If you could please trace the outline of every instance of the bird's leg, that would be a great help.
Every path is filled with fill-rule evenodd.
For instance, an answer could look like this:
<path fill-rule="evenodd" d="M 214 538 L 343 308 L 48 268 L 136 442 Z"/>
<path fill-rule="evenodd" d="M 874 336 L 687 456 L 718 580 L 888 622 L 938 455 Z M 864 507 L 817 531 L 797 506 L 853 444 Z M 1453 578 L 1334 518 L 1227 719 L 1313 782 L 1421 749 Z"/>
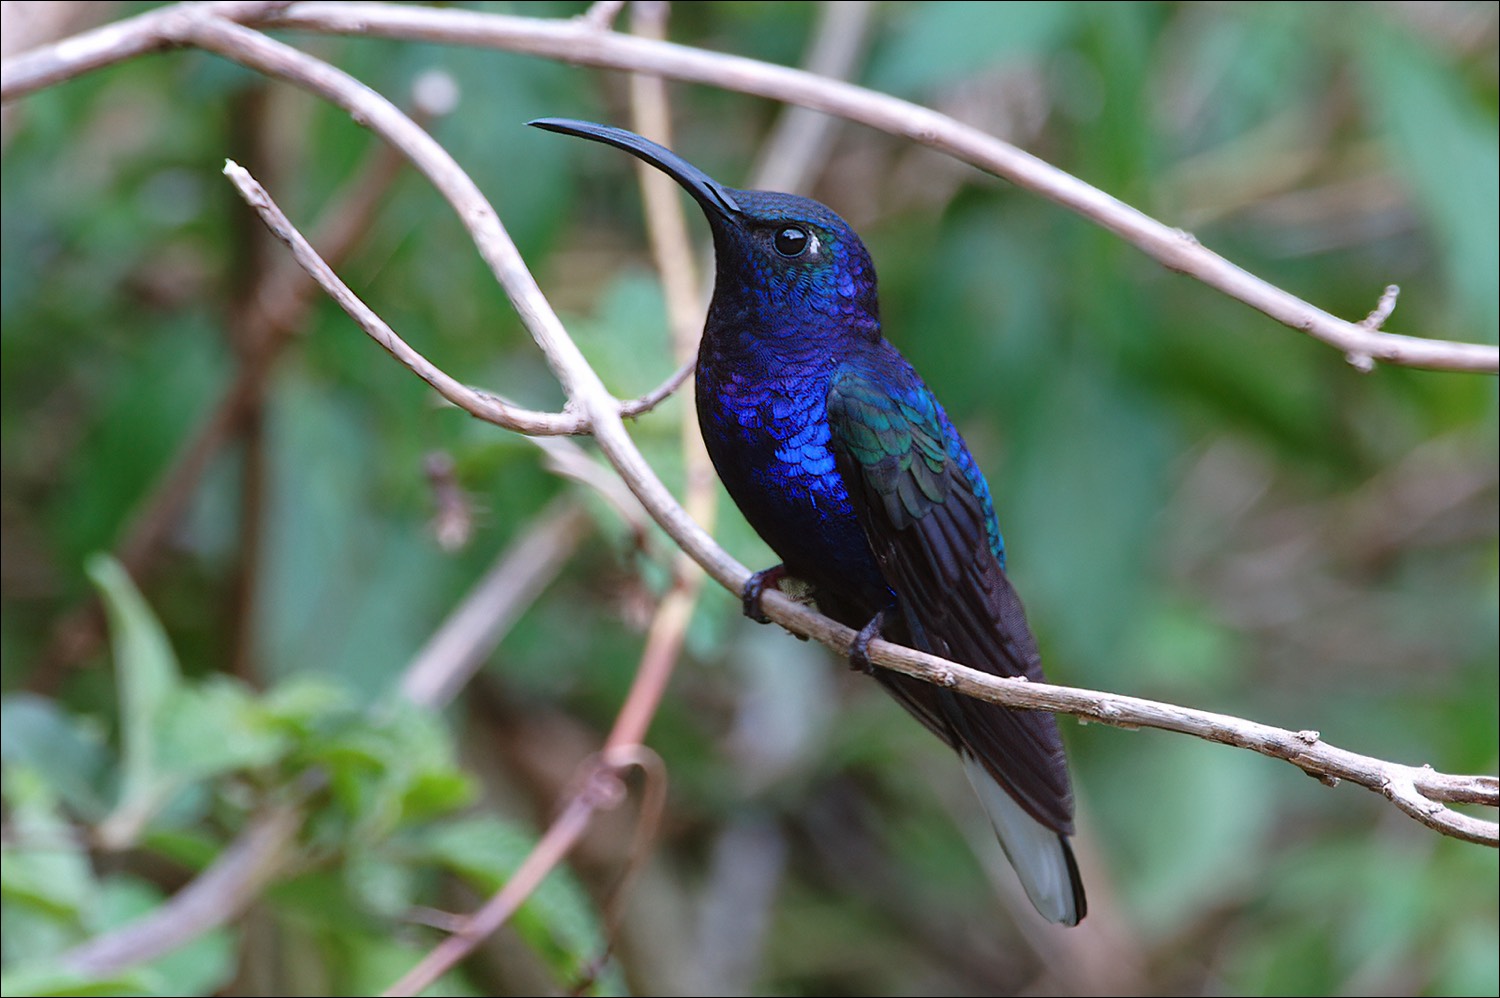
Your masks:
<path fill-rule="evenodd" d="M 881 631 L 887 611 L 892 608 L 888 607 L 877 612 L 873 618 L 860 630 L 851 643 L 848 655 L 851 669 L 873 676 L 875 668 L 868 658 L 868 646 L 871 641 L 882 636 Z"/>
<path fill-rule="evenodd" d="M 767 588 L 776 588 L 781 580 L 787 576 L 785 565 L 779 564 L 754 573 L 747 582 L 742 592 L 742 603 L 744 615 L 758 623 L 765 624 L 770 622 L 770 618 L 766 616 L 761 606 L 761 599 Z"/>

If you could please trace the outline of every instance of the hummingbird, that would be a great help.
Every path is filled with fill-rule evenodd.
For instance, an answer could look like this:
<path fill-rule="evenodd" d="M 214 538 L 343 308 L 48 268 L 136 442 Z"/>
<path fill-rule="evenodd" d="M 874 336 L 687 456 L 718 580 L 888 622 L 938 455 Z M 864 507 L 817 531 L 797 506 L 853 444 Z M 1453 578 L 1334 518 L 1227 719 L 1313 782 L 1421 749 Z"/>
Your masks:
<path fill-rule="evenodd" d="M 765 623 L 760 595 L 789 576 L 809 585 L 818 610 L 859 632 L 850 651 L 850 664 L 869 673 L 913 716 L 955 751 L 1029 899 L 1042 917 L 1074 926 L 1086 913 L 1085 889 L 1070 845 L 1075 805 L 1057 721 L 1051 713 L 1005 708 L 875 666 L 868 659 L 868 643 L 880 636 L 997 675 L 1043 681 L 1041 658 L 1020 600 L 1006 574 L 1006 552 L 988 485 L 958 430 L 910 363 L 882 334 L 874 263 L 859 237 L 841 217 L 820 202 L 793 194 L 728 188 L 664 147 L 627 130 L 574 119 L 541 118 L 529 125 L 614 146 L 668 174 L 700 205 L 712 232 L 716 277 L 696 364 L 696 405 L 700 428 L 716 472 L 746 519 L 783 562 L 753 574 L 741 596 L 746 615 Z"/>

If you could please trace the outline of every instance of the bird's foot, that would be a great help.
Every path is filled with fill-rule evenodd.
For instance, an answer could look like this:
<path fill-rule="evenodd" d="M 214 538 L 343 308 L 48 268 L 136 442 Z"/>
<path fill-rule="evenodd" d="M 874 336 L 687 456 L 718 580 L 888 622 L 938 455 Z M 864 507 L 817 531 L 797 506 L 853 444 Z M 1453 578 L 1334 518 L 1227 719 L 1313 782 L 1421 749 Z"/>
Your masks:
<path fill-rule="evenodd" d="M 770 623 L 770 618 L 766 616 L 761 606 L 761 599 L 767 588 L 776 588 L 781 580 L 787 576 L 785 565 L 777 565 L 757 572 L 748 579 L 742 592 L 742 605 L 744 614 L 752 620 L 762 624 Z"/>
<path fill-rule="evenodd" d="M 880 637 L 886 613 L 884 609 L 876 614 L 858 633 L 851 643 L 848 655 L 851 669 L 873 676 L 875 668 L 868 658 L 868 647 L 871 641 Z"/>

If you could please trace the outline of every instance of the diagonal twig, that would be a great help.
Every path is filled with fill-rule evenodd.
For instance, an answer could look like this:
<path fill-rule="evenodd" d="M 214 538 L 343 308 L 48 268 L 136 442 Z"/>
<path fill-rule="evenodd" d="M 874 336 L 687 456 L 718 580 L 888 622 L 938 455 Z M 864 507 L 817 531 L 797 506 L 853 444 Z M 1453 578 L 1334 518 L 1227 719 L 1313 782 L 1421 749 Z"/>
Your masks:
<path fill-rule="evenodd" d="M 173 6 L 6 59 L 0 66 L 0 99 L 10 100 L 111 63 L 187 41 L 183 25 L 205 22 L 205 15 L 281 28 L 497 48 L 580 64 L 654 74 L 753 94 L 834 114 L 942 151 L 1064 206 L 1127 240 L 1169 269 L 1183 273 L 1345 353 L 1356 368 L 1365 370 L 1375 362 L 1449 371 L 1500 372 L 1500 347 L 1382 332 L 1332 315 L 1240 268 L 1199 243 L 1191 234 L 1156 220 L 1018 148 L 932 110 L 891 96 L 793 68 L 610 31 L 605 16 L 555 20 L 396 4 L 370 3 L 227 3 Z"/>
<path fill-rule="evenodd" d="M 375 3 L 299 3 L 269 17 L 278 26 L 342 34 L 357 34 L 499 48 L 582 64 L 656 74 L 740 91 L 841 116 L 942 151 L 1062 205 L 1125 239 L 1171 270 L 1189 275 L 1289 326 L 1343 351 L 1358 368 L 1371 361 L 1442 370 L 1500 372 L 1500 347 L 1380 332 L 1332 315 L 1247 272 L 1198 242 L 1191 234 L 1161 222 L 1016 147 L 930 109 L 859 86 L 760 61 L 602 30 L 583 19 L 563 21 Z"/>
<path fill-rule="evenodd" d="M 703 571 L 681 550 L 673 557 L 671 582 L 654 613 L 633 681 L 607 738 L 602 758 L 609 761 L 656 756 L 643 747 L 645 736 L 670 682 L 702 583 Z M 512 880 L 386 992 L 390 996 L 417 995 L 464 958 L 515 912 L 555 863 L 561 863 L 587 829 L 598 806 L 585 807 L 575 798 L 564 807 Z M 685 370 L 693 368 L 702 316 L 690 238 L 675 184 L 655 170 L 639 170 L 653 254 L 663 285 L 675 351 Z M 712 522 L 716 496 L 711 466 L 695 421 L 683 419 L 682 438 L 688 507 L 698 522 Z M 645 855 L 662 803 L 664 775 L 651 779 L 661 767 L 659 761 L 643 766 L 648 776 L 637 834 L 608 908 L 615 913 Z M 666 144 L 671 109 L 662 79 L 637 75 L 631 79 L 631 104 L 637 130 Z M 666 3 L 637 3 L 632 8 L 632 30 L 657 37 L 665 33 Z M 590 961 L 574 990 L 587 986 L 613 949 L 617 916 L 607 918 L 605 949 Z"/>

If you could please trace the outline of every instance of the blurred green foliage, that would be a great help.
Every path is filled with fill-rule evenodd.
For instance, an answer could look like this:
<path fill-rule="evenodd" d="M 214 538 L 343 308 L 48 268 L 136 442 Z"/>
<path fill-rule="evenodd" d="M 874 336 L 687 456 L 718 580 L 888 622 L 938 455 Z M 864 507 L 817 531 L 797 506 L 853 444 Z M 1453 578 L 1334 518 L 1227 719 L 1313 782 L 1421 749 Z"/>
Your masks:
<path fill-rule="evenodd" d="M 255 423 L 220 452 L 139 592 L 105 559 L 236 373 L 235 327 L 249 280 L 280 259 L 218 173 L 226 155 L 249 166 L 304 226 L 371 154 L 372 138 L 337 110 L 196 51 L 125 62 L 8 105 L 0 199 L 0 441 L 3 445 L 4 941 L 6 994 L 374 993 L 434 942 L 409 916 L 416 906 L 466 910 L 512 871 L 611 722 L 634 672 L 669 550 L 659 535 L 643 550 L 609 506 L 549 473 L 536 447 L 449 410 L 321 300 L 268 381 Z M 1363 376 L 1328 349 L 1190 281 L 1055 206 L 893 138 L 844 124 L 811 192 L 853 221 L 877 259 L 887 332 L 934 385 L 991 477 L 1016 579 L 1055 681 L 1167 699 L 1321 734 L 1349 750 L 1458 773 L 1497 769 L 1496 379 L 1385 368 Z M 1497 989 L 1497 853 L 1436 836 L 1364 790 L 1321 787 L 1282 763 L 1186 738 L 1065 723 L 1080 799 L 1080 855 L 1094 910 L 1076 933 L 1040 936 L 1002 899 L 1012 882 L 947 752 L 832 656 L 740 619 L 737 599 L 713 589 L 701 597 L 684 660 L 650 733 L 672 782 L 652 861 L 630 895 L 597 993 L 954 994 L 1077 992 L 1494 994 Z M 1202 240 L 1240 265 L 1335 314 L 1363 317 L 1391 282 L 1402 288 L 1391 330 L 1494 344 L 1500 324 L 1496 10 L 1493 4 L 878 4 L 857 79 L 988 129 Z M 401 102 L 420 73 L 448 72 L 463 97 L 433 130 L 488 194 L 582 347 L 621 397 L 646 391 L 674 367 L 626 158 L 521 127 L 542 114 L 627 122 L 622 76 L 498 52 L 370 40 L 287 36 Z M 406 338 L 456 377 L 540 407 L 560 405 L 560 392 L 449 210 L 423 182 L 403 175 L 341 274 Z M 155 907 L 308 773 L 321 774 L 295 867 L 245 919 L 118 979 L 85 981 L 56 970 L 51 955 Z M 396 707 L 394 680 L 490 561 L 561 494 L 585 501 L 597 526 L 452 710 Z M 606 898 L 626 860 L 631 822 L 612 817 L 483 954 L 439 986 L 453 995 L 566 989 L 601 952 Z M 781 109 L 738 94 L 674 85 L 676 149 L 726 183 L 738 185 Z M 676 4 L 673 40 L 783 63 L 801 60 L 819 15 L 812 4 Z M 425 454 L 448 453 L 474 516 L 473 539 L 456 553 L 435 543 Z M 646 456 L 680 486 L 680 398 L 633 424 Z M 748 565 L 771 556 L 722 498 L 717 535 Z M 98 585 L 114 643 L 69 644 Z M 515 5 L 530 17 L 571 16 L 581 4 Z"/>

